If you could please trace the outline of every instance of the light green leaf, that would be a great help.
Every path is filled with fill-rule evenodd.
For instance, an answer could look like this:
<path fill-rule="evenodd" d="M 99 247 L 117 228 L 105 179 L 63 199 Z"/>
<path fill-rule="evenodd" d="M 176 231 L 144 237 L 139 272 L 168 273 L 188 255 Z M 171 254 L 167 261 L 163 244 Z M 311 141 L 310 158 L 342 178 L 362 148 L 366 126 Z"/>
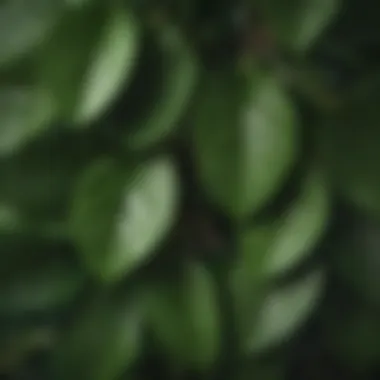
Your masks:
<path fill-rule="evenodd" d="M 293 284 L 276 291 L 268 296 L 264 301 L 259 312 L 258 317 L 253 320 L 251 330 L 244 338 L 244 347 L 247 352 L 259 352 L 272 346 L 280 344 L 284 342 L 290 337 L 302 326 L 313 311 L 317 304 L 321 295 L 323 288 L 324 279 L 321 272 L 314 272 L 305 279 L 300 280 Z"/>
<path fill-rule="evenodd" d="M 74 114 L 74 122 L 79 124 L 88 123 L 103 115 L 124 87 L 127 86 L 134 68 L 137 58 L 140 36 L 138 23 L 134 15 L 129 11 L 121 7 L 112 7 L 106 19 L 104 29 L 92 55 L 84 76 L 82 88 L 79 95 L 79 102 Z"/>
<path fill-rule="evenodd" d="M 49 127 L 55 112 L 54 107 L 49 96 L 41 91 L 33 88 L 0 87 L 0 155 L 10 155 L 16 152 L 20 148 L 44 131 Z"/>
<path fill-rule="evenodd" d="M 319 171 L 312 170 L 309 174 L 304 183 L 299 196 L 289 208 L 287 212 L 282 218 L 274 237 L 273 242 L 267 256 L 268 260 L 265 264 L 265 270 L 269 276 L 277 276 L 292 268 L 296 265 L 309 254 L 320 240 L 326 229 L 329 217 L 329 199 L 326 182 Z"/>
<path fill-rule="evenodd" d="M 292 105 L 274 76 L 256 70 L 249 79 L 226 73 L 220 75 L 212 74 L 204 79 L 205 84 L 199 93 L 194 123 L 194 152 L 200 180 L 209 196 L 231 216 L 238 218 L 244 218 L 263 207 L 280 189 L 293 166 L 298 150 L 298 123 Z"/>
<path fill-rule="evenodd" d="M 123 297 L 117 298 L 113 295 L 107 295 L 104 299 L 100 299 L 88 307 L 77 319 L 72 327 L 63 336 L 53 357 L 53 365 L 57 379 L 76 379 L 107 380 L 119 378 L 135 361 L 140 351 L 143 323 L 140 307 L 136 301 L 127 299 Z"/>
<path fill-rule="evenodd" d="M 155 284 L 145 293 L 148 319 L 155 337 L 164 350 L 180 369 L 188 369 L 207 370 L 214 364 L 220 349 L 221 330 L 219 310 L 215 284 L 211 275 L 206 268 L 199 263 L 187 261 L 185 270 L 180 280 L 157 285 Z"/>
<path fill-rule="evenodd" d="M 179 30 L 172 27 L 168 27 L 158 34 L 158 45 L 161 51 L 162 59 L 162 81 L 163 87 L 152 109 L 150 110 L 148 115 L 144 115 L 137 125 L 132 126 L 126 137 L 126 146 L 133 149 L 141 149 L 146 148 L 160 141 L 177 126 L 181 117 L 186 110 L 194 91 L 198 72 L 197 62 L 193 52 L 187 45 Z"/>
<path fill-rule="evenodd" d="M 174 221 L 177 207 L 178 187 L 176 171 L 172 162 L 166 158 L 158 158 L 132 169 L 120 162 L 116 162 L 110 159 L 105 159 L 95 163 L 87 172 L 79 183 L 73 203 L 71 215 L 71 230 L 82 257 L 89 270 L 105 281 L 118 279 L 131 272 L 153 255 L 158 245 L 170 230 Z"/>

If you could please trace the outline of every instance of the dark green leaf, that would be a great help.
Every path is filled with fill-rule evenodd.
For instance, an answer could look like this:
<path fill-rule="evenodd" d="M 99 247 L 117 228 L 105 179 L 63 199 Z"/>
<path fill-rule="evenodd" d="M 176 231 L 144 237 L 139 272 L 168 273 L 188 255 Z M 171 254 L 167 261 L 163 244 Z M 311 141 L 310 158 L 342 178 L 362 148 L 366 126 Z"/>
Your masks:
<path fill-rule="evenodd" d="M 221 337 L 219 309 L 214 281 L 207 269 L 199 263 L 193 262 L 188 262 L 182 277 L 179 282 L 174 281 L 163 284 L 153 285 L 145 295 L 148 309 L 148 318 L 155 337 L 178 369 L 190 369 L 207 370 L 214 364 L 220 349 Z"/>
<path fill-rule="evenodd" d="M 248 79 L 227 73 L 220 75 L 212 74 L 205 78 L 205 84 L 198 97 L 195 123 L 194 148 L 200 179 L 208 194 L 227 212 L 235 218 L 245 217 L 265 205 L 279 189 L 288 175 L 294 163 L 298 149 L 297 122 L 292 105 L 274 76 L 257 71 Z"/>
<path fill-rule="evenodd" d="M 194 56 L 194 52 L 187 46 L 184 39 L 176 28 L 169 27 L 158 33 L 158 42 L 163 58 L 162 66 L 163 86 L 162 91 L 157 99 L 153 109 L 149 110 L 149 115 L 144 115 L 142 120 L 127 133 L 126 144 L 129 148 L 140 149 L 148 147 L 160 141 L 178 125 L 180 118 L 188 107 L 196 82 L 198 71 L 197 62 Z"/>
<path fill-rule="evenodd" d="M 140 352 L 143 323 L 140 307 L 136 301 L 125 297 L 116 298 L 112 295 L 108 295 L 90 305 L 76 320 L 69 330 L 62 336 L 62 340 L 53 356 L 53 366 L 55 370 L 55 378 L 64 380 L 69 379 L 109 380 L 118 378 L 133 364 Z"/>

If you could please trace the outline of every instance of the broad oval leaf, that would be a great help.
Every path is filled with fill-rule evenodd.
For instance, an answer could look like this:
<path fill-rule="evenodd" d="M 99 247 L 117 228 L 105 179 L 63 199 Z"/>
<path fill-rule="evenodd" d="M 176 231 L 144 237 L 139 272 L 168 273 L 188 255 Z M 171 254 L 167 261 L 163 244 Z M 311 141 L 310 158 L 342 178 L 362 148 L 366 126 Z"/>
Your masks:
<path fill-rule="evenodd" d="M 15 152 L 48 128 L 55 114 L 55 109 L 49 96 L 39 89 L 18 87 L 0 87 L 0 156 L 7 156 L 15 153 Z"/>
<path fill-rule="evenodd" d="M 79 124 L 88 123 L 102 116 L 124 87 L 127 86 L 137 59 L 140 36 L 138 23 L 134 15 L 128 10 L 122 7 L 111 7 L 102 32 L 87 67 L 79 97 L 79 102 L 73 116 L 74 122 Z"/>
<path fill-rule="evenodd" d="M 119 378 L 134 362 L 140 353 L 143 328 L 143 320 L 139 303 L 135 300 L 108 294 L 89 305 L 76 319 L 71 327 L 66 331 L 53 355 L 52 361 L 56 379 L 80 379 L 107 380 Z"/>
<path fill-rule="evenodd" d="M 216 285 L 209 271 L 202 264 L 195 262 L 187 262 L 181 278 L 177 281 L 155 284 L 144 294 L 147 307 L 147 318 L 153 333 L 156 339 L 170 359 L 176 362 L 178 367 L 182 369 L 208 370 L 215 362 L 220 351 L 221 339 L 221 327 L 220 312 L 217 298 Z"/>
<path fill-rule="evenodd" d="M 226 73 L 222 75 L 211 74 L 207 77 L 198 97 L 194 123 L 194 153 L 200 180 L 208 195 L 231 216 L 237 218 L 245 217 L 261 208 L 278 192 L 288 175 L 297 155 L 298 139 L 297 117 L 289 100 L 274 76 L 256 71 L 250 78 Z"/>
<path fill-rule="evenodd" d="M 323 289 L 324 279 L 324 275 L 319 271 L 313 273 L 305 278 L 274 292 L 269 294 L 262 304 L 257 316 L 252 322 L 250 330 L 243 338 L 243 345 L 245 350 L 249 353 L 256 353 L 282 343 L 290 337 L 302 326 L 318 304 Z"/>
<path fill-rule="evenodd" d="M 91 167 L 80 181 L 73 202 L 70 221 L 72 234 L 80 251 L 80 255 L 88 268 L 92 273 L 105 281 L 117 280 L 133 271 L 152 255 L 160 242 L 166 236 L 173 224 L 177 210 L 178 186 L 176 170 L 171 160 L 167 158 L 161 157 L 134 168 L 130 168 L 121 162 L 116 162 L 111 159 L 102 159 Z"/>
<path fill-rule="evenodd" d="M 189 102 L 193 94 L 197 80 L 198 66 L 194 53 L 190 48 L 178 29 L 170 26 L 166 28 L 162 31 L 158 32 L 158 45 L 162 58 L 162 89 L 153 106 L 153 109 L 149 110 L 149 115 L 144 115 L 142 119 L 127 132 L 126 140 L 126 147 L 134 149 L 141 149 L 149 147 L 165 138 L 178 124 L 181 117 L 189 105 Z"/>

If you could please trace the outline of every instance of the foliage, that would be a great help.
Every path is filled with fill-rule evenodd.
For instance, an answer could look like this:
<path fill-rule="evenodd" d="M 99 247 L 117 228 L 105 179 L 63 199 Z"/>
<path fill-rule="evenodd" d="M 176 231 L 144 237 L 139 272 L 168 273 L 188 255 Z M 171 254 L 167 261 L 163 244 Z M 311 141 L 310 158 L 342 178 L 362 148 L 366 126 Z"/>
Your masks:
<path fill-rule="evenodd" d="M 241 380 L 255 378 L 262 380 L 371 379 L 379 375 L 380 347 L 380 293 L 378 252 L 380 245 L 380 127 L 379 96 L 380 6 L 375 0 L 128 0 L 2 0 L 0 4 L 0 378 L 13 380 L 54 379 L 60 380 L 185 379 Z"/>

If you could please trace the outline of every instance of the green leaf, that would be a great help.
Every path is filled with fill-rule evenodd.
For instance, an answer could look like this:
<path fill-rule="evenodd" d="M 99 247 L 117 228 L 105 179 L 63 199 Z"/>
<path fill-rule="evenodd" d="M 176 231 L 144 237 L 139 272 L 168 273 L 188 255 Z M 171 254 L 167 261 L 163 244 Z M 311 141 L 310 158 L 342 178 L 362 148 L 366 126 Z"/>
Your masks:
<path fill-rule="evenodd" d="M 153 333 L 159 344 L 175 365 L 181 370 L 187 369 L 208 370 L 215 362 L 219 353 L 221 341 L 221 330 L 219 310 L 215 283 L 208 270 L 198 262 L 187 262 L 181 278 L 177 281 L 154 284 L 145 293 L 147 308 L 147 317 Z"/>
<path fill-rule="evenodd" d="M 60 310 L 70 304 L 84 287 L 85 279 L 83 272 L 69 264 L 61 260 L 52 259 L 44 264 L 39 263 L 32 266 L 25 266 L 13 272 L 11 276 L 2 279 L 0 283 L 0 316 L 23 316 L 34 313 L 49 312 Z"/>
<path fill-rule="evenodd" d="M 256 353 L 282 343 L 291 337 L 305 322 L 317 305 L 323 289 L 324 279 L 322 273 L 318 271 L 313 273 L 307 277 L 271 293 L 267 297 L 262 304 L 257 316 L 252 322 L 251 330 L 243 337 L 245 351 L 252 353 Z"/>
<path fill-rule="evenodd" d="M 199 93 L 194 123 L 194 153 L 200 180 L 209 196 L 231 216 L 238 218 L 243 218 L 259 210 L 278 192 L 293 166 L 298 150 L 298 136 L 297 120 L 292 105 L 274 76 L 256 70 L 248 79 L 236 74 L 222 73 L 221 75 L 211 74 L 204 79 L 205 84 Z"/>
<path fill-rule="evenodd" d="M 140 36 L 138 23 L 134 15 L 128 10 L 122 7 L 111 6 L 102 34 L 93 53 L 84 77 L 82 86 L 79 96 L 79 102 L 74 113 L 74 122 L 79 124 L 88 123 L 103 115 L 115 99 L 128 84 L 137 59 Z"/>
<path fill-rule="evenodd" d="M 57 21 L 59 15 L 62 8 L 60 1 L 42 0 L 31 0 L 29 1 L 7 1 L 0 4 L 0 23 L 2 30 L 0 34 L 0 67 L 7 66 L 22 58 L 44 41 L 50 36 L 51 30 Z"/>
<path fill-rule="evenodd" d="M 176 171 L 172 162 L 166 158 L 158 158 L 135 168 L 130 168 L 122 162 L 116 162 L 111 159 L 102 159 L 91 167 L 81 180 L 74 198 L 71 214 L 71 230 L 83 260 L 90 271 L 104 281 L 117 280 L 133 271 L 152 256 L 160 243 L 170 230 L 174 222 L 177 205 L 178 187 Z"/>
<path fill-rule="evenodd" d="M 285 4 L 280 0 L 265 0 L 259 4 L 268 24 L 278 40 L 287 47 L 296 51 L 303 52 L 313 46 L 319 37 L 332 22 L 341 8 L 341 0 L 293 0 Z"/>
<path fill-rule="evenodd" d="M 34 88 L 10 87 L 0 87 L 0 155 L 4 156 L 13 154 L 31 140 L 43 132 L 49 127 L 55 112 L 54 107 L 46 93 Z"/>
<path fill-rule="evenodd" d="M 85 7 L 84 9 L 67 11 L 63 16 L 47 42 L 41 46 L 38 52 L 36 72 L 36 79 L 42 88 L 47 91 L 57 108 L 62 119 L 67 122 L 72 120 L 72 116 L 75 112 L 81 102 L 80 96 L 84 83 L 84 79 L 92 57 L 95 48 L 100 37 L 105 20 L 105 12 L 103 7 Z"/>
<path fill-rule="evenodd" d="M 263 279 L 277 277 L 292 269 L 310 254 L 325 232 L 329 217 L 329 198 L 325 180 L 319 171 L 313 169 L 305 179 L 299 195 L 288 207 L 285 213 L 277 221 L 273 221 L 264 226 L 256 226 L 241 233 L 241 264 L 242 270 L 251 281 L 259 278 Z"/>
<path fill-rule="evenodd" d="M 57 379 L 78 379 L 107 380 L 119 378 L 136 360 L 140 352 L 143 323 L 140 306 L 136 301 L 123 297 L 116 297 L 108 294 L 87 307 L 76 319 L 68 331 L 64 333 L 56 351 L 53 355 L 53 367 Z"/>
<path fill-rule="evenodd" d="M 186 43 L 179 30 L 173 27 L 168 27 L 163 30 L 158 32 L 157 42 L 162 56 L 162 87 L 161 91 L 148 115 L 144 115 L 140 121 L 135 125 L 131 127 L 126 136 L 126 147 L 134 149 L 143 149 L 159 142 L 177 127 L 181 117 L 188 107 L 197 82 L 198 64 L 193 52 Z"/>

